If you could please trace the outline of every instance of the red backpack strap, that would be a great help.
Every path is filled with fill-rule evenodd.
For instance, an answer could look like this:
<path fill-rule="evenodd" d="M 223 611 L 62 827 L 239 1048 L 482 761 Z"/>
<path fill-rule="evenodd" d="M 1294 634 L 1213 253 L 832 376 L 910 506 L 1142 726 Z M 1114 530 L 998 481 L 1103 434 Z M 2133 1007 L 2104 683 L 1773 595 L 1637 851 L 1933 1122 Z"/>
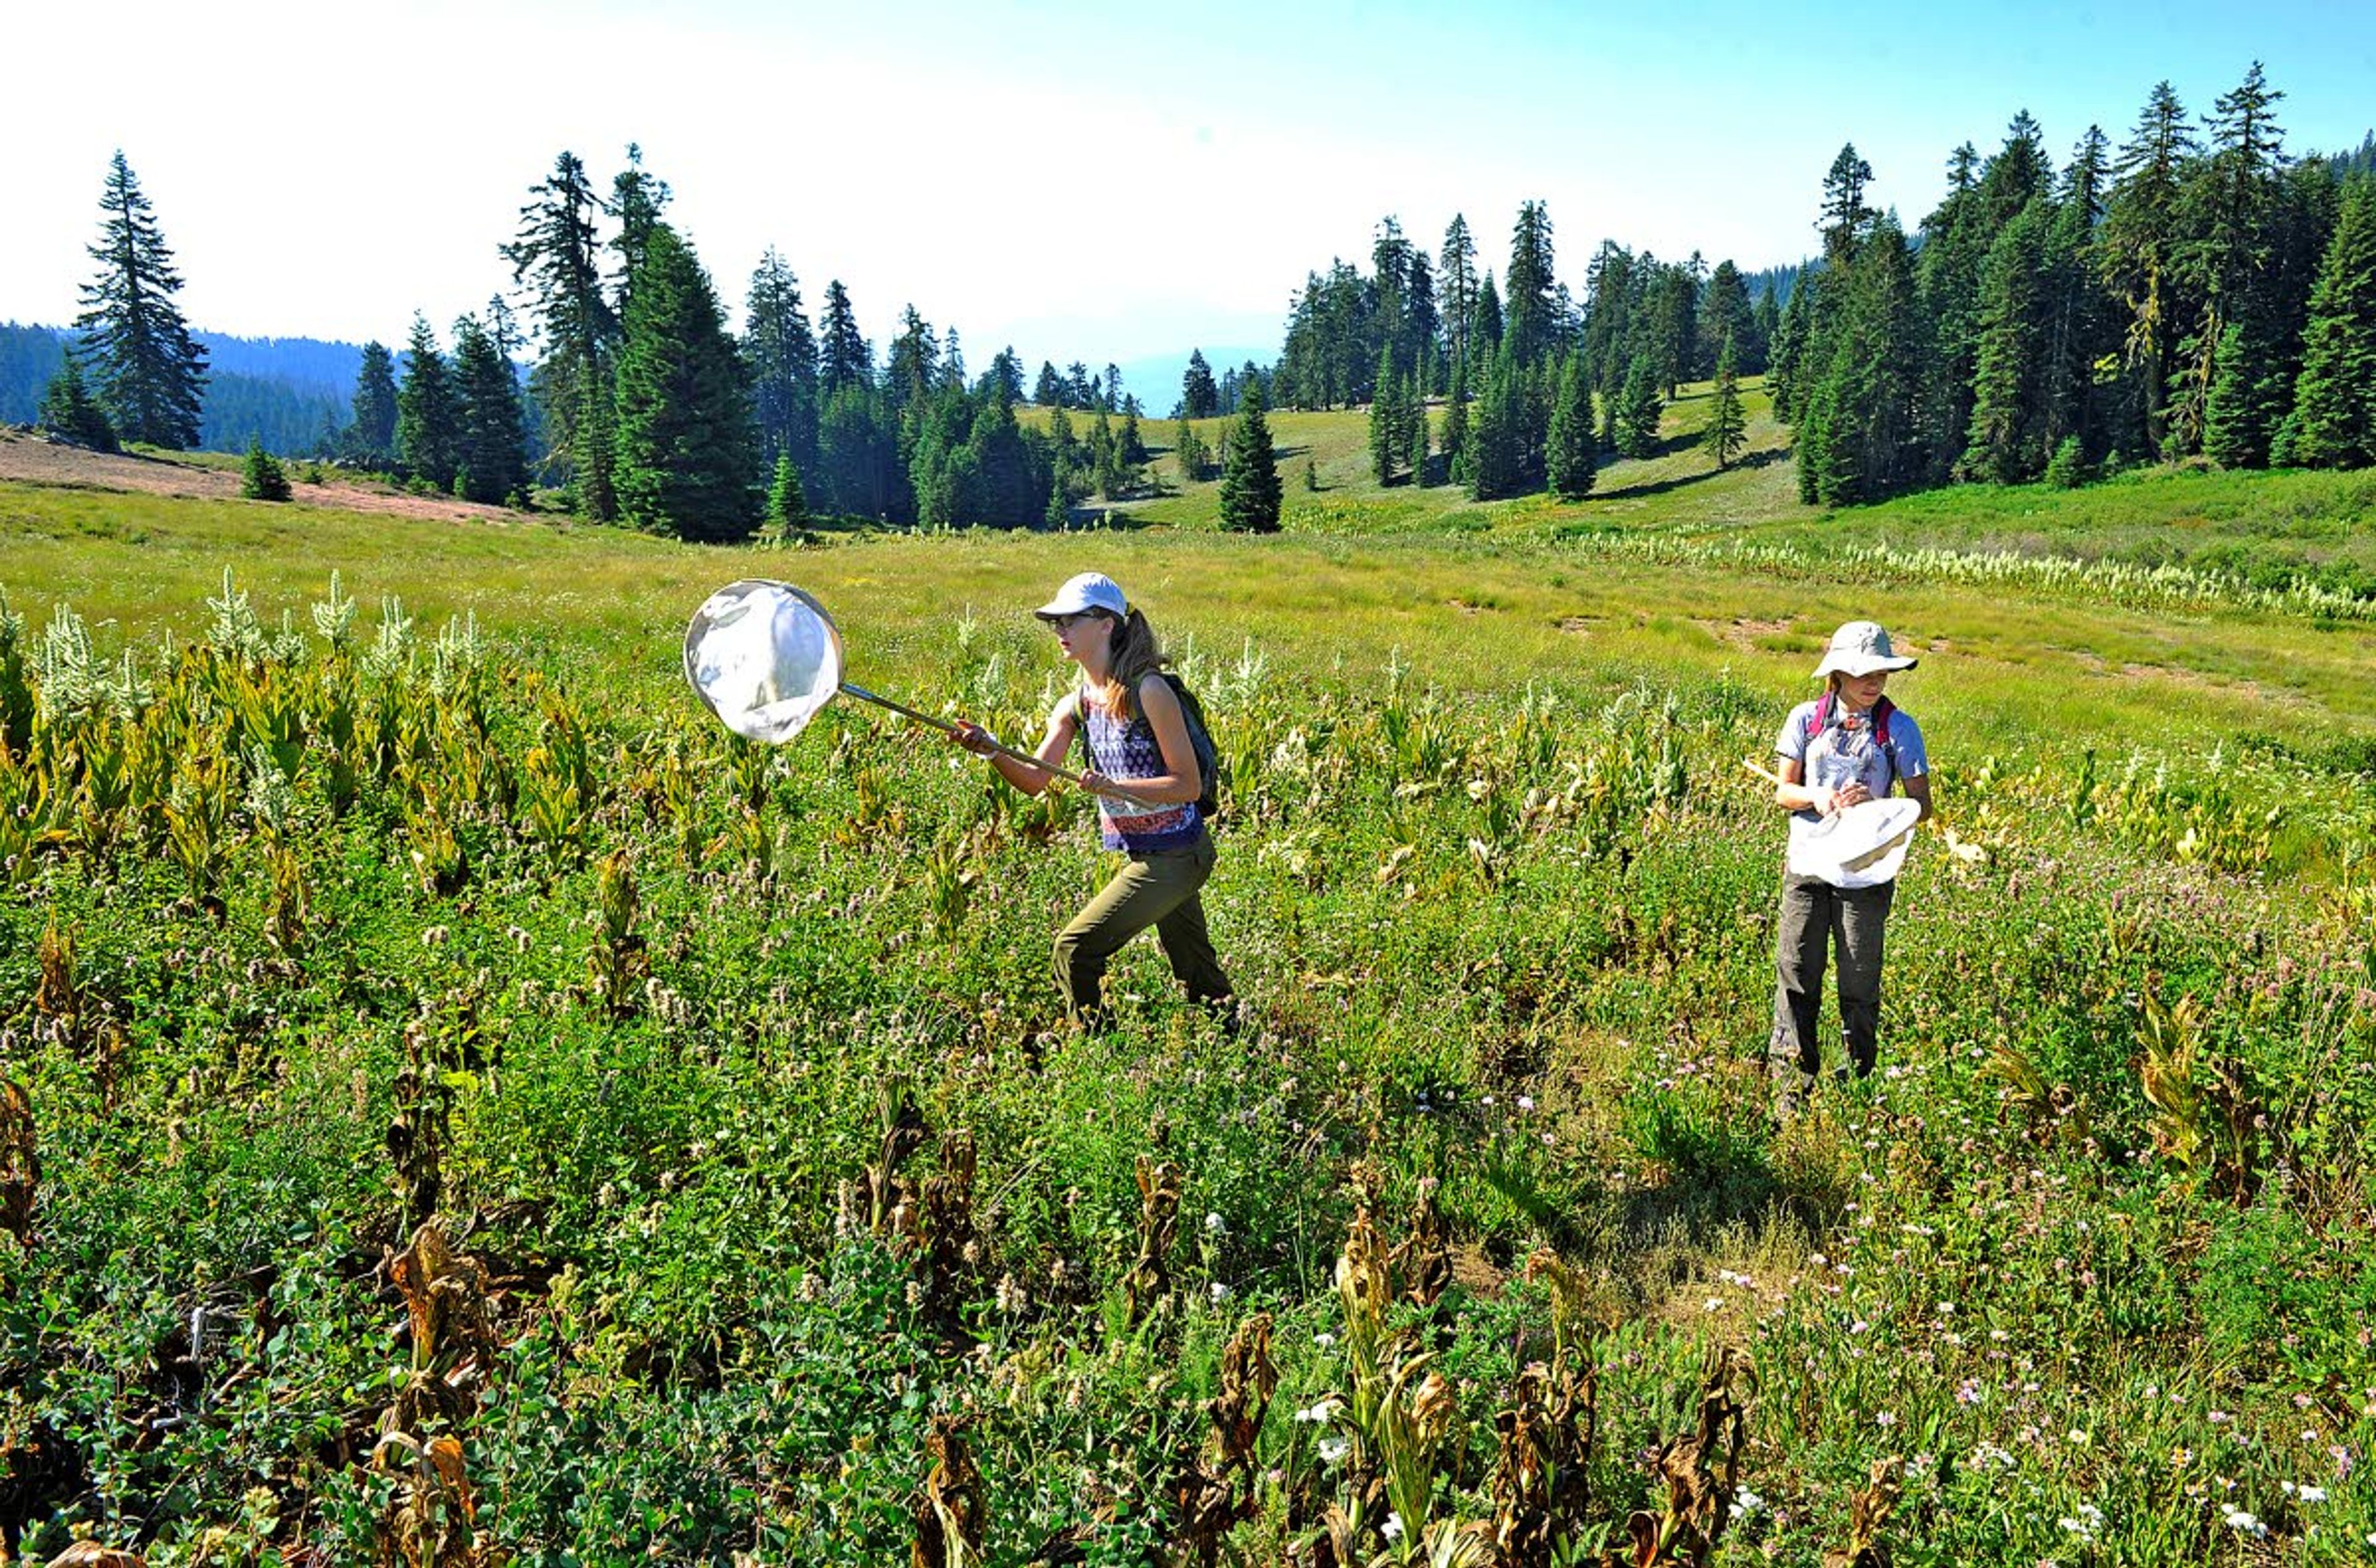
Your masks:
<path fill-rule="evenodd" d="M 1877 742 L 1885 750 L 1890 747 L 1890 719 L 1895 710 L 1894 704 L 1884 695 L 1877 700 L 1873 711 L 1874 732 Z M 1895 767 L 1895 758 L 1893 754 L 1892 761 Z"/>
<path fill-rule="evenodd" d="M 1829 719 L 1833 700 L 1833 695 L 1828 687 L 1811 712 L 1806 727 L 1806 739 L 1811 742 L 1821 735 Z"/>

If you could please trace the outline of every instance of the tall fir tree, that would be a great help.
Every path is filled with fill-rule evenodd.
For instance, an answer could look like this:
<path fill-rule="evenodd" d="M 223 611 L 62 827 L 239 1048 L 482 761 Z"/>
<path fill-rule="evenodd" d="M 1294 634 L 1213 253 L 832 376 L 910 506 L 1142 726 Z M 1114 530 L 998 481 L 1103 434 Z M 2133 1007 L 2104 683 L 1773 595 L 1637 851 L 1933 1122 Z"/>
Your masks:
<path fill-rule="evenodd" d="M 80 335 L 72 350 L 81 361 L 92 396 L 121 439 L 179 450 L 195 445 L 198 439 L 207 374 L 207 351 L 194 339 L 173 298 L 184 284 L 148 203 L 121 150 L 113 156 L 103 193 L 101 235 L 88 250 L 100 270 L 82 289 L 83 310 L 75 323 Z"/>
<path fill-rule="evenodd" d="M 2122 302 L 2122 354 L 2132 383 L 2133 428 L 2125 439 L 2156 453 L 2168 447 L 2168 405 L 2169 367 L 2190 307 L 2180 265 L 2185 243 L 2181 208 L 2189 170 L 2199 149 L 2184 107 L 2167 80 L 2154 87 L 2135 127 L 2115 160 L 2116 181 L 2106 208 L 2097 263 Z"/>
<path fill-rule="evenodd" d="M 1851 260 L 1877 213 L 1865 203 L 1864 196 L 1873 178 L 1873 170 L 1850 143 L 1843 146 L 1824 180 L 1819 227 L 1824 242 L 1825 265 L 1839 268 Z"/>
<path fill-rule="evenodd" d="M 1631 362 L 1617 400 L 1613 443 L 1622 456 L 1640 459 L 1657 455 L 1662 406 L 1659 369 L 1650 350 L 1637 352 Z"/>
<path fill-rule="evenodd" d="M 641 529 L 703 541 L 736 540 L 753 532 L 760 509 L 758 455 L 743 369 L 709 279 L 687 246 L 665 221 L 656 221 L 646 241 L 642 263 L 631 283 L 617 388 L 617 485 L 623 517 Z"/>
<path fill-rule="evenodd" d="M 1519 379 L 1523 374 L 1512 353 L 1497 355 L 1475 405 L 1465 445 L 1467 491 L 1471 500 L 1487 502 L 1520 494 L 1526 481 L 1526 457 L 1521 424 Z"/>
<path fill-rule="evenodd" d="M 640 145 L 631 142 L 626 148 L 626 166 L 613 177 L 612 195 L 605 209 L 617 225 L 610 246 L 616 259 L 614 277 L 617 317 L 624 326 L 636 278 L 648 252 L 651 239 L 673 194 L 669 184 L 645 169 Z"/>
<path fill-rule="evenodd" d="M 1269 533 L 1278 532 L 1283 494 L 1273 438 L 1266 421 L 1261 386 L 1258 382 L 1241 389 L 1237 415 L 1228 435 L 1220 483 L 1220 515 L 1223 527 L 1237 531 Z"/>
<path fill-rule="evenodd" d="M 512 266 L 515 284 L 527 287 L 543 350 L 530 378 L 530 390 L 541 409 L 553 448 L 547 460 L 564 470 L 570 507 L 598 523 L 612 521 L 619 515 L 612 478 L 614 458 L 611 411 L 619 322 L 604 287 L 597 220 L 603 208 L 579 157 L 566 150 L 557 156 L 552 172 L 532 189 L 515 239 L 500 248 Z"/>
<path fill-rule="evenodd" d="M 1530 369 L 1547 358 L 1561 329 L 1554 305 L 1555 275 L 1552 226 L 1545 202 L 1532 200 L 1523 203 L 1514 229 L 1510 262 L 1502 285 L 1504 336 L 1517 367 Z"/>
<path fill-rule="evenodd" d="M 2046 198 L 2034 198 L 2001 232 L 1990 249 L 1983 271 L 1976 369 L 1966 448 L 1958 467 L 1963 476 L 2004 484 L 2026 482 L 2038 478 L 2060 438 L 2047 424 L 2053 303 L 2048 260 L 2053 215 Z"/>
<path fill-rule="evenodd" d="M 1199 349 L 1193 349 L 1183 377 L 1181 410 L 1183 419 L 1209 419 L 1218 412 L 1218 391 L 1209 365 Z M 1052 376 L 1052 368 L 1047 373 Z"/>
<path fill-rule="evenodd" d="M 1738 356 L 1734 340 L 1728 336 L 1718 350 L 1709 411 L 1702 435 L 1702 445 L 1715 459 L 1719 469 L 1726 469 L 1746 445 L 1747 426 L 1745 410 L 1739 388 Z"/>
<path fill-rule="evenodd" d="M 746 363 L 763 458 L 790 457 L 804 477 L 814 474 L 817 465 L 818 354 L 794 272 L 773 247 L 768 247 L 753 277 L 746 299 L 746 322 L 742 346 Z"/>
<path fill-rule="evenodd" d="M 2274 110 L 2285 95 L 2267 85 L 2261 64 L 2255 60 L 2239 87 L 2217 99 L 2206 124 L 2211 138 L 2210 153 L 2193 171 L 2183 198 L 2191 241 L 2180 254 L 2180 269 L 2197 303 L 2191 329 L 2180 344 L 2180 362 L 2170 402 L 2170 440 L 2179 454 L 2200 450 L 2206 437 L 2214 383 L 2224 379 L 2236 393 L 2226 411 L 2231 422 L 2238 418 L 2237 398 L 2256 405 L 2272 394 L 2289 398 L 2291 378 L 2284 374 L 2285 343 L 2280 303 L 2271 291 L 2285 154 Z M 2258 433 L 2230 435 L 2231 446 L 2250 446 Z"/>
<path fill-rule="evenodd" d="M 819 363 L 819 385 L 822 395 L 829 398 L 848 387 L 873 384 L 872 349 L 860 332 L 848 291 L 838 279 L 829 282 L 822 322 Z"/>
<path fill-rule="evenodd" d="M 1408 446 L 1399 403 L 1400 386 L 1391 343 L 1381 350 L 1368 420 L 1367 436 L 1372 473 L 1380 486 L 1389 485 Z"/>
<path fill-rule="evenodd" d="M 441 492 L 451 490 L 458 459 L 459 421 L 458 397 L 432 328 L 424 318 L 416 315 L 406 355 L 404 377 L 398 393 L 397 457 L 410 477 Z"/>
<path fill-rule="evenodd" d="M 501 504 L 525 493 L 528 478 L 525 452 L 525 426 L 516 374 L 481 322 L 467 315 L 457 325 L 452 371 L 457 408 L 456 472 L 453 485 L 458 494 L 476 503 Z"/>
<path fill-rule="evenodd" d="M 1730 258 L 1718 263 L 1702 292 L 1693 317 L 1696 337 L 1694 364 L 1711 369 L 1719 362 L 1726 341 L 1733 343 L 1738 372 L 1748 374 L 1763 363 L 1763 339 L 1757 311 L 1740 271 Z"/>
<path fill-rule="evenodd" d="M 374 340 L 364 345 L 351 405 L 351 422 L 345 440 L 350 455 L 361 462 L 382 467 L 395 460 L 398 404 L 393 357 L 386 346 Z"/>
<path fill-rule="evenodd" d="M 1423 485 L 1429 482 L 1429 428 L 1423 372 L 1415 371 L 1402 380 L 1399 403 L 1401 456 L 1414 484 Z"/>
<path fill-rule="evenodd" d="M 1447 226 L 1438 255 L 1437 269 L 1442 323 L 1447 362 L 1455 367 L 1465 366 L 1471 362 L 1472 349 L 1469 336 L 1473 323 L 1479 282 L 1476 272 L 1474 241 L 1463 216 L 1455 214 Z"/>
<path fill-rule="evenodd" d="M 1466 487 L 1468 482 L 1468 466 L 1471 402 L 1465 372 L 1456 367 L 1450 379 L 1451 389 L 1446 398 L 1445 415 L 1439 445 L 1446 461 L 1447 474 L 1452 482 Z"/>
<path fill-rule="evenodd" d="M 2309 467 L 2355 469 L 2376 464 L 2376 174 L 2362 173 L 2350 180 L 2310 304 L 2310 319 L 2287 442 L 2291 461 Z"/>
<path fill-rule="evenodd" d="M 1927 328 L 1916 291 L 1909 246 L 1893 217 L 1881 217 L 1838 281 L 1838 319 L 1830 339 L 1827 361 L 1812 392 L 1799 443 L 1802 495 L 1828 507 L 1877 501 L 1919 486 L 1929 477 L 1929 453 L 1922 410 Z"/>
<path fill-rule="evenodd" d="M 1596 435 L 1593 422 L 1593 406 L 1582 351 L 1570 352 L 1561 371 L 1558 394 L 1548 432 L 1546 459 L 1548 483 L 1552 493 L 1569 501 L 1579 501 L 1590 493 L 1597 477 Z"/>

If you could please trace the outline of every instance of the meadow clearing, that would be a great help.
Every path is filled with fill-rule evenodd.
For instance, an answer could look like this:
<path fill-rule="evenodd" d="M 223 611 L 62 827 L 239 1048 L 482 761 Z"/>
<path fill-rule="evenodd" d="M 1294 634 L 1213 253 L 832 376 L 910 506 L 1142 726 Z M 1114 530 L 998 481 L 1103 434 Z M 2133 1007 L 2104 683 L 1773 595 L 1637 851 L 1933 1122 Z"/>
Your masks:
<path fill-rule="evenodd" d="M 1359 414 L 1278 415 L 1288 531 L 1258 540 L 1211 532 L 1209 485 L 1135 505 L 1130 526 L 1070 535 L 828 535 L 813 546 L 705 550 L 531 517 L 435 519 L 0 483 L 0 1530 L 30 1561 L 84 1537 L 151 1563 L 1041 1562 L 2357 1562 L 2376 1550 L 2376 1191 L 2368 1131 L 2376 1108 L 2376 631 L 2348 574 L 2369 557 L 2364 480 L 2144 473 L 2081 491 L 1950 492 L 1834 517 L 1800 511 L 1776 456 L 1710 478 L 1695 451 L 1610 467 L 1580 506 L 1365 485 Z M 933 737 L 852 706 L 775 753 L 731 740 L 683 688 L 677 645 L 692 606 L 735 576 L 790 577 L 834 611 L 862 684 L 1024 734 L 1063 679 L 1028 605 L 1085 566 L 1115 575 L 1183 649 L 1228 766 L 1212 923 L 1250 1015 L 1234 1036 L 1182 1004 L 1151 944 L 1118 961 L 1119 1024 L 1091 1036 L 1057 1027 L 1047 938 L 1102 875 L 1078 797 L 1020 798 Z M 1869 613 L 1925 655 L 1892 691 L 1929 734 L 1945 828 L 1918 843 L 1892 927 L 1881 1073 L 1776 1127 L 1763 1077 L 1782 824 L 1740 760 L 1763 756 L 1833 624 Z"/>

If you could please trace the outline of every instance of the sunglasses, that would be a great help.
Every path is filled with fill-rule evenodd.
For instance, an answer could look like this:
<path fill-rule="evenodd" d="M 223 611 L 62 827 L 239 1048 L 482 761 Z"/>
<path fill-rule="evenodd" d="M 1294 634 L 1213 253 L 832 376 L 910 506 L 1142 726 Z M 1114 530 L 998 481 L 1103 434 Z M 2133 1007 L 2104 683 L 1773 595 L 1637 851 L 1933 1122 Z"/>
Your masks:
<path fill-rule="evenodd" d="M 1054 632 L 1060 635 L 1066 633 L 1081 624 L 1105 618 L 1103 612 L 1092 610 L 1071 613 L 1044 617 L 1046 624 Z"/>

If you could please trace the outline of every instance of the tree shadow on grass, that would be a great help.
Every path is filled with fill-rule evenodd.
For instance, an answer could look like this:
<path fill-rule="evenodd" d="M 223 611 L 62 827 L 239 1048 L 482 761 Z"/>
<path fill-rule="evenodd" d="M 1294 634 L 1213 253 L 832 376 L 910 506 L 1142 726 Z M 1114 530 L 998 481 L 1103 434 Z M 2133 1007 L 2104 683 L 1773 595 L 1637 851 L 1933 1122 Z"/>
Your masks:
<path fill-rule="evenodd" d="M 1711 467 L 1704 470 L 1652 481 L 1646 481 L 1619 489 L 1594 492 L 1593 499 L 1642 499 L 1674 492 L 1739 469 L 1763 469 L 1788 457 L 1788 449 L 1771 448 L 1740 456 L 1727 469 L 1720 469 Z M 1695 435 L 1686 438 L 1680 437 L 1663 445 L 1660 456 L 1669 456 L 1683 445 L 1697 443 Z"/>

